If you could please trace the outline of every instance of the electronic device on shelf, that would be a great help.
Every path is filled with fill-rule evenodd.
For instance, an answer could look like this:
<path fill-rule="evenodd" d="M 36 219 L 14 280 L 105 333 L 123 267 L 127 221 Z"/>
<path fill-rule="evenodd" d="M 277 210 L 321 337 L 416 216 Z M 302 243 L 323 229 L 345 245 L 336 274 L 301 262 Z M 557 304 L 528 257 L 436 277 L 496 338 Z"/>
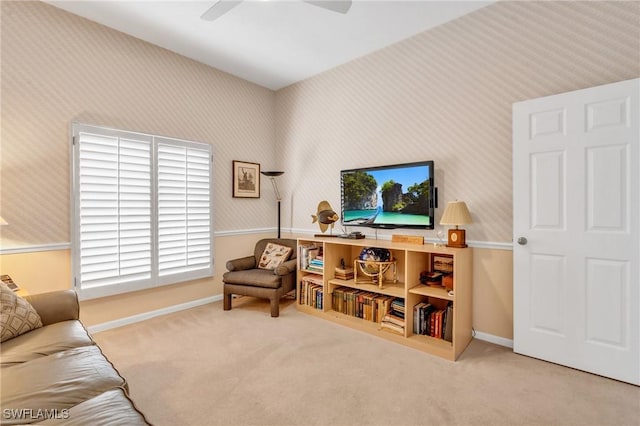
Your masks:
<path fill-rule="evenodd" d="M 373 228 L 391 229 L 400 228 L 434 229 L 435 221 L 435 209 L 437 205 L 437 191 L 434 185 L 434 161 L 423 161 L 411 163 L 341 170 L 341 221 L 344 226 L 361 226 Z"/>
<path fill-rule="evenodd" d="M 340 238 L 353 239 L 364 239 L 365 237 L 366 236 L 362 233 L 358 231 L 356 231 L 346 234 L 339 235 Z"/>

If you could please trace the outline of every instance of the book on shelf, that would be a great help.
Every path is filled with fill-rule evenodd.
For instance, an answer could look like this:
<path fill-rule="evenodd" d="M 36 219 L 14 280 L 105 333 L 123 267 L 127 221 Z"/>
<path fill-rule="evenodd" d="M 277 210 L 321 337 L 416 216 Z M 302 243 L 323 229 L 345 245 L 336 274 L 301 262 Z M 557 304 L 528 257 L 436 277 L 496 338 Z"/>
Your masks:
<path fill-rule="evenodd" d="M 306 305 L 315 307 L 322 310 L 323 302 L 323 283 L 322 278 L 315 275 L 306 275 L 301 280 L 298 301 L 300 305 Z"/>
<path fill-rule="evenodd" d="M 386 329 L 395 332 L 399 334 L 404 335 L 405 323 L 404 317 L 400 317 L 391 312 L 384 315 L 380 324 L 382 329 Z"/>
<path fill-rule="evenodd" d="M 323 267 L 321 266 L 310 264 L 305 268 L 305 270 L 322 274 L 323 272 Z"/>
<path fill-rule="evenodd" d="M 337 279 L 345 281 L 352 280 L 354 277 L 354 275 L 342 275 L 336 274 L 335 273 L 334 278 Z"/>
<path fill-rule="evenodd" d="M 436 330 L 436 317 L 437 311 L 433 311 L 430 316 L 429 331 L 428 335 L 432 337 L 435 337 Z"/>
<path fill-rule="evenodd" d="M 382 300 L 389 304 L 393 297 L 385 296 L 370 292 L 347 287 L 339 286 L 333 289 L 332 298 L 332 307 L 334 311 L 347 315 L 356 317 L 368 321 L 380 323 L 381 317 L 379 312 L 385 313 L 390 309 L 381 307 Z"/>
<path fill-rule="evenodd" d="M 316 245 L 312 243 L 313 244 L 304 244 L 299 246 L 299 251 L 298 255 L 299 261 L 299 268 L 302 270 L 306 269 L 309 263 L 310 257 L 310 252 L 313 250 L 318 250 Z"/>
<path fill-rule="evenodd" d="M 404 299 L 400 298 L 392 298 L 389 303 L 388 307 L 388 311 L 384 314 L 380 323 L 382 328 L 404 335 L 405 323 L 405 308 Z"/>
<path fill-rule="evenodd" d="M 445 316 L 443 330 L 443 339 L 449 342 L 452 342 L 453 315 L 453 304 L 450 302 L 447 306 L 445 312 Z"/>
<path fill-rule="evenodd" d="M 311 283 L 321 285 L 323 285 L 323 282 L 322 277 L 320 277 L 316 275 L 306 275 L 300 280 L 303 282 Z"/>
<path fill-rule="evenodd" d="M 442 317 L 443 319 L 444 310 L 439 310 L 436 312 L 435 319 L 435 332 L 433 337 L 440 338 L 442 338 Z"/>
<path fill-rule="evenodd" d="M 323 305 L 323 287 L 316 284 L 310 284 L 307 288 L 307 305 L 313 307 L 317 309 L 322 309 Z"/>
<path fill-rule="evenodd" d="M 430 335 L 431 329 L 431 315 L 434 310 L 434 306 L 426 302 L 420 302 L 414 306 L 414 334 Z"/>
<path fill-rule="evenodd" d="M 418 302 L 413 309 L 413 334 L 425 335 L 452 342 L 453 314 L 453 303 L 449 302 L 443 309 L 439 309 L 427 302 Z"/>
<path fill-rule="evenodd" d="M 345 280 L 349 280 L 354 278 L 354 269 L 350 267 L 340 268 L 341 267 L 336 267 L 334 273 L 334 277 L 337 279 Z"/>
<path fill-rule="evenodd" d="M 405 317 L 405 310 L 404 299 L 399 298 L 395 298 L 391 303 L 391 309 L 394 314 L 403 318 Z"/>
<path fill-rule="evenodd" d="M 421 334 L 422 325 L 422 321 L 424 309 L 428 304 L 425 302 L 420 302 L 414 306 L 413 311 L 413 334 Z"/>
<path fill-rule="evenodd" d="M 377 298 L 378 302 L 378 306 L 377 317 L 376 322 L 381 323 L 384 316 L 390 311 L 390 307 L 392 302 L 394 298 L 393 296 L 387 296 L 381 295 Z"/>
<path fill-rule="evenodd" d="M 381 329 L 387 330 L 395 333 L 400 335 L 404 335 L 404 328 L 403 326 L 399 326 L 395 324 L 388 322 L 382 321 L 381 325 Z"/>
<path fill-rule="evenodd" d="M 388 313 L 383 317 L 383 322 L 390 322 L 402 327 L 406 326 L 405 325 L 405 319 L 396 315 L 393 313 Z"/>
<path fill-rule="evenodd" d="M 311 260 L 320 256 L 321 256 L 321 249 L 317 247 L 314 244 L 314 247 L 310 248 L 308 255 L 309 260 Z"/>

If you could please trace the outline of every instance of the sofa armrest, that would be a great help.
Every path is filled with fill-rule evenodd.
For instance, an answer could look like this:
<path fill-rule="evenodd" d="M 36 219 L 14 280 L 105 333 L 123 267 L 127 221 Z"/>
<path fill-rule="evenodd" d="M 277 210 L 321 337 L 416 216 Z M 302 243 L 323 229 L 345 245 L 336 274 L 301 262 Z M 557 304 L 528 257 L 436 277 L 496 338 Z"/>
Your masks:
<path fill-rule="evenodd" d="M 235 259 L 230 260 L 226 263 L 226 267 L 228 271 L 237 271 L 244 270 L 253 269 L 257 266 L 254 256 L 246 256 L 246 257 Z"/>
<path fill-rule="evenodd" d="M 273 272 L 277 275 L 283 276 L 296 271 L 297 265 L 297 259 L 292 259 L 284 262 L 277 267 Z"/>
<path fill-rule="evenodd" d="M 43 325 L 47 325 L 68 320 L 79 320 L 79 304 L 76 292 L 73 290 L 61 290 L 45 293 L 25 296 L 25 299 L 33 306 L 40 316 L 42 321 Z"/>

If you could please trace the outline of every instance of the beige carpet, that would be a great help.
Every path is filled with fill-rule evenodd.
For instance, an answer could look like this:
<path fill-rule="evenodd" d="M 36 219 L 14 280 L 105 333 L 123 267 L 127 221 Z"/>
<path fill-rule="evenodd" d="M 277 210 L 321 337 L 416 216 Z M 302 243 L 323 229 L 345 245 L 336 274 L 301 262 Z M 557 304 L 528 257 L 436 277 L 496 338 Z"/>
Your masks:
<path fill-rule="evenodd" d="M 284 302 L 279 319 L 270 318 L 268 302 L 246 297 L 234 301 L 234 309 L 224 313 L 221 302 L 99 333 L 94 336 L 105 352 L 129 383 L 133 399 L 150 421 L 157 425 L 640 425 L 640 388 L 634 386 L 515 354 L 510 349 L 474 340 L 458 361 L 454 363 L 298 312 L 291 300 Z"/>

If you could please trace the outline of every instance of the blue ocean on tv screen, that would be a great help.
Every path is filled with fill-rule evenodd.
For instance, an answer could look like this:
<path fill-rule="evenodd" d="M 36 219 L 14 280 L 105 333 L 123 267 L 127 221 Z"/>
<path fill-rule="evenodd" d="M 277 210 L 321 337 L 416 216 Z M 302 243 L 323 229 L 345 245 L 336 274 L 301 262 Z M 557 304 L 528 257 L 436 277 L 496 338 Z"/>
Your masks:
<path fill-rule="evenodd" d="M 395 194 L 389 199 L 396 204 L 399 200 L 400 192 L 397 184 L 401 185 L 402 194 L 409 191 L 417 185 L 426 181 L 430 175 L 429 166 L 424 164 L 416 165 L 410 165 L 394 166 L 370 169 L 360 169 L 367 175 L 375 180 L 368 182 L 359 177 L 357 181 L 349 180 L 348 187 L 343 187 L 343 216 L 342 220 L 344 224 L 356 225 L 390 227 L 404 226 L 419 227 L 428 227 L 433 225 L 432 220 L 427 211 L 408 211 L 411 207 L 411 201 L 400 200 L 408 207 L 400 210 L 383 206 L 383 186 L 387 183 L 393 183 Z M 370 185 L 375 182 L 376 187 L 366 192 L 365 185 Z"/>
<path fill-rule="evenodd" d="M 343 214 L 345 223 L 359 223 L 366 222 L 375 216 L 375 221 L 369 223 L 375 225 L 389 225 L 401 223 L 409 225 L 430 225 L 430 219 L 428 216 L 420 215 L 410 215 L 392 212 L 379 212 L 375 209 L 371 209 L 367 210 L 345 210 Z"/>

